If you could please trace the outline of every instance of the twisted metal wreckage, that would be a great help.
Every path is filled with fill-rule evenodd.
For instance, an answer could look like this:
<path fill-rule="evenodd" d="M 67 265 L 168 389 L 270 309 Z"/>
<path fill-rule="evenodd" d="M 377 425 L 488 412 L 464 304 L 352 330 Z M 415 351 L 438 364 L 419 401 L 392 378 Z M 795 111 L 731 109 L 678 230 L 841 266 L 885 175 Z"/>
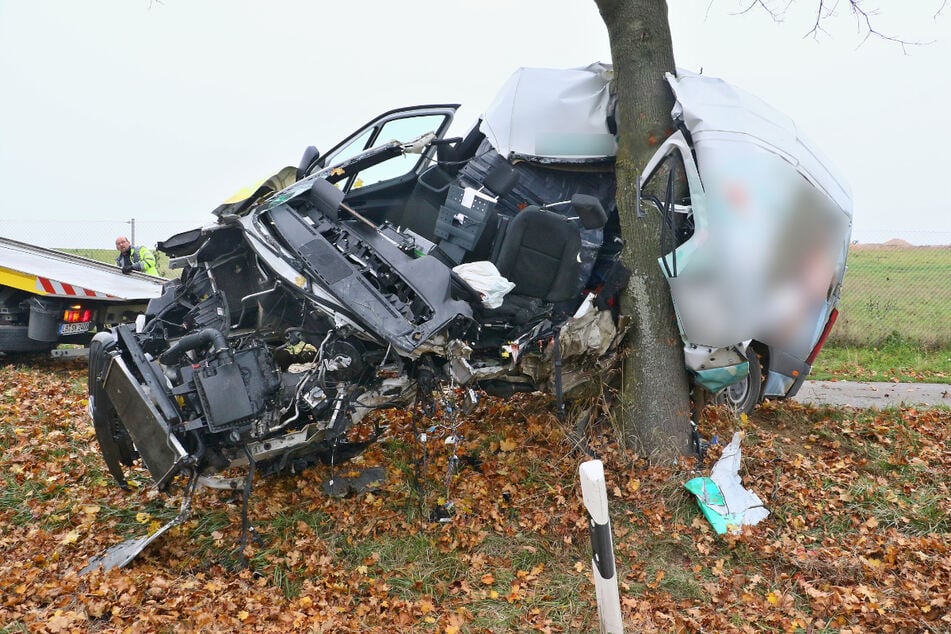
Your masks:
<path fill-rule="evenodd" d="M 433 105 L 390 111 L 355 132 L 324 155 L 309 147 L 298 168 L 287 168 L 217 208 L 215 223 L 171 237 L 157 246 L 181 272 L 136 322 L 95 336 L 89 352 L 89 407 L 104 461 L 119 484 L 125 485 L 124 467 L 140 459 L 162 492 L 180 475 L 187 477 L 180 516 L 149 537 L 121 544 L 86 567 L 125 565 L 149 543 L 187 517 L 196 486 L 242 487 L 248 495 L 254 474 L 299 470 L 319 460 L 340 463 L 364 449 L 370 441 L 349 441 L 347 431 L 373 409 L 408 406 L 418 395 L 427 400 L 442 384 L 500 395 L 539 390 L 555 394 L 559 407 L 613 365 L 621 329 L 615 298 L 626 283 L 614 197 L 613 159 L 616 149 L 609 67 L 597 65 L 573 70 L 521 69 L 510 79 L 479 121 L 464 138 L 444 139 L 457 105 Z M 644 171 L 638 201 L 641 210 L 664 217 L 659 263 L 668 277 L 692 380 L 745 410 L 765 396 L 794 395 L 834 319 L 851 227 L 851 201 L 847 190 L 786 116 L 718 79 L 686 74 L 668 78 L 677 99 L 673 114 L 677 128 Z M 249 469 L 240 481 L 214 475 L 238 465 Z"/>

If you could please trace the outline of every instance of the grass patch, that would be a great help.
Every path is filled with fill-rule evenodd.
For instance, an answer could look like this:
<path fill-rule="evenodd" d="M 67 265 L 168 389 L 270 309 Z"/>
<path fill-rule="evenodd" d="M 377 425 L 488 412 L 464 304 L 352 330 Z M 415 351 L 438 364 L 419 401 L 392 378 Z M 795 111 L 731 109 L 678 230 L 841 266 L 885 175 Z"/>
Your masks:
<path fill-rule="evenodd" d="M 469 567 L 457 553 L 441 553 L 431 540 L 421 535 L 389 539 L 381 539 L 367 545 L 363 550 L 369 553 L 366 558 L 359 560 L 353 565 L 357 566 L 369 558 L 375 569 L 381 571 L 392 570 L 398 572 L 386 582 L 394 589 L 395 596 L 408 600 L 420 595 L 433 597 L 437 600 L 442 600 L 447 597 L 453 583 L 467 578 Z"/>
<path fill-rule="evenodd" d="M 904 382 L 951 383 L 951 346 L 932 350 L 925 349 L 915 343 L 894 338 L 879 347 L 859 347 L 827 345 L 818 356 L 809 377 L 813 380 L 897 381 Z"/>
<path fill-rule="evenodd" d="M 6 477 L 3 482 L 0 492 L 0 511 L 7 515 L 8 521 L 17 526 L 28 526 L 38 522 L 44 529 L 53 530 L 65 525 L 65 518 L 55 514 L 37 514 L 33 507 L 39 507 L 62 498 L 66 492 L 65 486 L 59 485 L 48 486 L 40 482 L 26 481 L 21 483 L 14 477 Z"/>
<path fill-rule="evenodd" d="M 951 275 L 951 247 L 870 248 L 861 246 L 850 250 L 840 306 L 840 315 L 829 341 L 838 346 L 878 347 L 895 335 L 924 349 L 951 349 L 951 286 L 947 283 Z"/>
<path fill-rule="evenodd" d="M 643 568 L 643 582 L 633 584 L 632 589 L 642 592 L 652 587 L 658 588 L 670 594 L 671 598 L 676 601 L 682 600 L 701 601 L 706 599 L 708 594 L 701 584 L 713 579 L 706 567 L 701 565 L 696 573 L 693 568 L 698 565 L 698 554 L 686 538 L 654 539 L 639 557 L 645 562 Z"/>
<path fill-rule="evenodd" d="M 946 534 L 951 531 L 951 521 L 946 512 L 947 501 L 936 487 L 928 485 L 912 486 L 915 479 L 898 476 L 893 480 L 905 482 L 906 486 L 882 485 L 877 480 L 864 477 L 849 490 L 848 495 L 853 501 L 847 509 L 853 517 L 874 518 L 878 526 L 884 529 L 893 528 L 907 535 L 922 536 L 934 533 L 939 534 Z"/>

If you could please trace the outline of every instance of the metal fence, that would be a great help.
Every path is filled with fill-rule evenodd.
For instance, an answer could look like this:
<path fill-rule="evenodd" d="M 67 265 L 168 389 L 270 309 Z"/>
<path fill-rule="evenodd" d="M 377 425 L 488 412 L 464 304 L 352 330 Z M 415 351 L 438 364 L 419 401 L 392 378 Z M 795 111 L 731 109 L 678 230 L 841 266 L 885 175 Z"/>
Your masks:
<path fill-rule="evenodd" d="M 906 342 L 930 349 L 951 347 L 951 233 L 933 233 L 927 236 L 914 236 L 916 244 L 888 236 L 893 234 L 880 232 L 862 235 L 866 241 L 853 244 L 850 251 L 840 306 L 840 317 L 830 339 L 834 343 L 864 346 L 879 346 L 891 342 Z"/>
<path fill-rule="evenodd" d="M 863 231 L 860 242 L 851 247 L 840 307 L 840 316 L 831 338 L 832 343 L 865 346 L 878 346 L 888 342 L 903 341 L 926 348 L 951 347 L 951 232 L 916 232 Z M 124 221 L 93 220 L 73 221 L 50 221 L 0 218 L 0 236 L 51 248 L 85 249 L 85 255 L 109 261 L 114 257 L 114 240 L 119 235 L 133 236 L 132 219 Z M 157 242 L 179 232 L 194 228 L 210 220 L 210 216 L 196 221 L 152 220 L 136 219 L 134 225 L 134 244 L 154 247 Z M 896 232 L 909 240 L 894 239 Z"/>

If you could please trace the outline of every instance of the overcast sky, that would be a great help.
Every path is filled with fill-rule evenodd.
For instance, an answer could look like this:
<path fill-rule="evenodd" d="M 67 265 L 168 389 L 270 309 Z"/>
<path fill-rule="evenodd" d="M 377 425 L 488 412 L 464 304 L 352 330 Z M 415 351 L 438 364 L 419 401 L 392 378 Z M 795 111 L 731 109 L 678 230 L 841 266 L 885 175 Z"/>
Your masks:
<path fill-rule="evenodd" d="M 296 162 L 309 143 L 325 150 L 378 113 L 396 107 L 425 103 L 463 103 L 455 124 L 458 133 L 472 124 L 511 72 L 521 66 L 572 67 L 610 59 L 607 35 L 593 0 L 458 0 L 310 2 L 286 0 L 0 0 L 0 235 L 50 246 L 111 247 L 117 233 L 129 233 L 128 219 L 136 218 L 137 242 L 148 244 L 212 220 L 209 211 L 238 188 Z M 931 44 L 905 47 L 873 37 L 867 40 L 842 1 L 839 15 L 823 23 L 827 33 L 807 38 L 819 0 L 796 0 L 780 24 L 759 9 L 737 16 L 743 1 L 684 2 L 670 2 L 675 58 L 680 67 L 727 79 L 790 115 L 850 181 L 855 201 L 853 238 L 880 242 L 897 236 L 918 244 L 951 244 L 951 211 L 947 191 L 951 137 L 951 7 L 935 17 L 942 0 L 867 0 L 863 6 L 880 9 L 874 24 L 888 35 Z"/>

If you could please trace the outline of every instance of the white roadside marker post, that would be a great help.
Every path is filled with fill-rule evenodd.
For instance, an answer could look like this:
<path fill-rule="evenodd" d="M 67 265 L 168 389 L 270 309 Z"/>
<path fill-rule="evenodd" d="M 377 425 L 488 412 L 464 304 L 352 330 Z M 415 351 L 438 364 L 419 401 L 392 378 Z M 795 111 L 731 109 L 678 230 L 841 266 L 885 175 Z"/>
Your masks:
<path fill-rule="evenodd" d="M 590 460 L 580 465 L 579 471 L 584 505 L 589 515 L 589 527 L 592 546 L 592 565 L 599 613 L 600 629 L 601 634 L 623 634 L 623 627 L 608 506 L 608 501 L 603 466 L 601 460 Z"/>

